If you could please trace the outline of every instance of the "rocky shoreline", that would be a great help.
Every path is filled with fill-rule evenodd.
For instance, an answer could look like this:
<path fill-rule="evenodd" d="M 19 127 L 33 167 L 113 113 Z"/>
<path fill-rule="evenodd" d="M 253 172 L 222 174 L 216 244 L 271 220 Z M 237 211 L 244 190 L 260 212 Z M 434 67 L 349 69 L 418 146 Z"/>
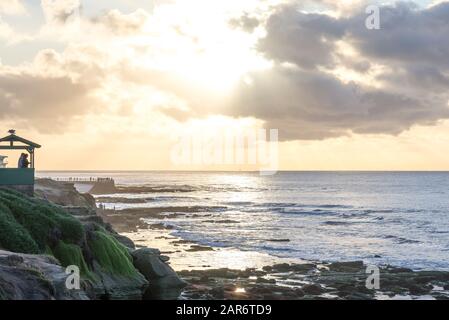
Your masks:
<path fill-rule="evenodd" d="M 72 184 L 43 179 L 37 182 L 36 195 L 51 206 L 55 205 L 82 226 L 84 235 L 80 241 L 66 246 L 82 253 L 88 272 L 83 278 L 81 290 L 68 290 L 65 286 L 66 275 L 64 266 L 71 263 L 60 254 L 60 245 L 55 245 L 51 242 L 64 243 L 61 231 L 52 229 L 46 236 L 50 239 L 50 254 L 33 254 L 7 251 L 0 238 L 0 299 L 68 299 L 72 300 L 101 299 L 250 299 L 258 300 L 347 299 L 365 300 L 378 299 L 449 299 L 449 271 L 417 271 L 385 265 L 380 267 L 380 288 L 376 290 L 366 288 L 367 267 L 362 261 L 338 262 L 273 263 L 269 265 L 238 269 L 221 266 L 217 268 L 205 264 L 199 269 L 192 267 L 175 271 L 170 264 L 173 253 L 196 260 L 199 254 L 218 254 L 217 249 L 171 236 L 169 227 L 163 220 L 177 211 L 193 216 L 205 209 L 200 207 L 156 208 L 127 209 L 121 211 L 97 209 L 95 198 L 91 195 L 78 193 Z M 152 231 L 152 237 L 160 239 L 168 247 L 156 249 L 145 246 L 148 236 L 142 230 Z M 113 255 L 104 257 L 101 253 L 112 251 Z M 161 222 L 150 223 L 144 219 Z"/>
<path fill-rule="evenodd" d="M 303 263 L 276 263 L 255 268 L 236 269 L 230 268 L 212 268 L 208 265 L 202 265 L 200 269 L 191 268 L 177 270 L 178 275 L 189 284 L 182 292 L 181 299 L 245 299 L 264 300 L 293 299 L 297 300 L 306 299 L 352 299 L 361 300 L 384 299 L 449 299 L 449 272 L 439 271 L 419 271 L 386 265 L 379 266 L 380 278 L 380 290 L 371 290 L 366 288 L 367 272 L 367 266 L 361 261 L 337 262 L 312 262 L 308 261 Z M 164 220 L 177 212 L 183 212 L 193 218 L 196 212 L 200 212 L 204 209 L 200 207 L 181 207 L 179 208 L 140 208 L 120 210 L 102 210 L 100 214 L 106 221 L 135 240 L 138 245 L 146 243 L 146 238 L 151 237 L 145 230 L 153 230 L 152 236 L 161 239 L 166 250 L 165 254 L 170 256 L 176 253 L 184 256 L 193 255 L 199 251 L 213 252 L 215 249 L 169 235 L 172 227 L 165 224 Z M 155 232 L 163 234 L 156 237 Z M 120 200 L 108 198 L 109 201 Z M 143 220 L 150 219 L 151 223 Z"/>
<path fill-rule="evenodd" d="M 414 271 L 409 269 L 384 266 L 380 266 L 380 289 L 368 289 L 366 285 L 368 274 L 366 273 L 367 267 L 362 261 L 348 262 L 293 264 L 279 264 L 258 269 L 235 270 L 227 269 L 199 270 L 181 271 L 179 275 L 191 284 L 184 290 L 183 297 L 187 299 L 210 299 L 293 300 L 314 299 L 329 300 L 363 300 L 386 299 L 426 299 L 449 300 L 449 272 L 437 271 Z"/>
<path fill-rule="evenodd" d="M 129 239 L 119 234 L 97 214 L 95 202 L 92 196 L 78 193 L 72 184 L 45 179 L 39 179 L 36 184 L 36 198 L 29 198 L 19 193 L 5 189 L 0 189 L 0 224 L 3 233 L 0 239 L 0 300 L 40 300 L 127 299 L 175 299 L 187 283 L 180 279 L 174 271 L 167 263 L 168 259 L 155 249 L 145 248 L 136 249 L 135 244 Z M 77 290 L 67 290 L 65 283 L 67 277 L 65 266 L 76 265 L 81 271 L 81 288 Z"/>

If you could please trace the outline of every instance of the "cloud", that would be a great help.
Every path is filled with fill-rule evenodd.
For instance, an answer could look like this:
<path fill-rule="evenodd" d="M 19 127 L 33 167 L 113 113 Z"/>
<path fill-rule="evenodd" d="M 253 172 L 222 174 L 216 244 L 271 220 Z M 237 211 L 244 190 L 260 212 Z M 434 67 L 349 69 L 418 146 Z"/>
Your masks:
<path fill-rule="evenodd" d="M 260 24 L 260 22 L 258 18 L 254 17 L 247 13 L 244 13 L 243 15 L 237 18 L 232 18 L 229 22 L 230 26 L 234 28 L 239 28 L 247 32 L 253 32 Z"/>
<path fill-rule="evenodd" d="M 0 66 L 0 117 L 42 132 L 60 133 L 64 131 L 75 122 L 81 123 L 83 119 L 97 113 L 112 116 L 133 116 L 133 109 L 137 106 L 145 105 L 149 110 L 154 109 L 164 113 L 171 114 L 180 107 L 177 98 L 167 90 L 166 96 L 160 98 L 164 89 L 155 90 L 151 88 L 166 88 L 166 83 L 159 84 L 162 76 L 169 78 L 166 74 L 141 67 L 139 62 L 148 47 L 145 43 L 137 46 L 132 37 L 142 35 L 142 29 L 148 18 L 148 14 L 143 10 L 138 10 L 129 14 L 124 14 L 116 10 L 111 10 L 92 20 L 81 17 L 80 23 L 74 28 L 66 25 L 67 19 L 78 5 L 76 1 L 66 1 L 65 4 L 51 1 L 43 1 L 48 19 L 45 29 L 53 32 L 40 35 L 47 40 L 60 35 L 68 42 L 66 48 L 60 53 L 51 49 L 40 50 L 31 63 L 24 63 L 17 66 Z M 135 69 L 146 78 L 141 81 L 130 81 L 124 74 L 133 73 Z M 11 31 L 6 24 L 4 29 L 0 23 L 0 35 L 9 36 Z M 51 23 L 61 24 L 58 28 L 51 27 Z M 152 92 L 160 100 L 152 99 Z M 64 18 L 61 12 L 68 13 Z"/>
<path fill-rule="evenodd" d="M 101 25 L 113 33 L 119 35 L 133 35 L 137 34 L 142 31 L 150 16 L 145 10 L 139 9 L 129 14 L 124 14 L 117 10 L 111 10 L 104 15 L 93 20 L 97 24 Z"/>
<path fill-rule="evenodd" d="M 341 15 L 298 10 L 298 3 L 271 7 L 264 13 L 246 10 L 224 17 L 224 29 L 215 25 L 208 34 L 200 34 L 205 29 L 191 26 L 198 16 L 182 25 L 176 15 L 170 16 L 172 8 L 165 8 L 159 17 L 140 9 L 127 15 L 114 9 L 92 19 L 81 17 L 80 25 L 68 32 L 65 26 L 79 8 L 79 1 L 43 1 L 48 22 L 59 24 L 57 28 L 49 28 L 66 36 L 67 46 L 61 54 L 48 49 L 40 52 L 31 66 L 23 65 L 16 68 L 0 68 L 0 113 L 41 130 L 60 132 L 64 126 L 85 116 L 97 113 L 127 117 L 136 116 L 136 110 L 160 113 L 179 121 L 213 115 L 254 118 L 264 121 L 266 127 L 280 129 L 280 138 L 284 140 L 309 139 L 322 139 L 359 133 L 398 134 L 416 125 L 432 125 L 448 117 L 449 45 L 447 40 L 449 15 L 449 2 L 422 9 L 403 3 L 381 7 L 382 30 L 378 31 L 365 29 L 365 11 L 347 7 Z M 254 46 L 251 57 L 271 62 L 268 67 L 257 68 L 242 75 L 242 80 L 223 94 L 208 89 L 207 84 L 220 78 L 235 63 L 228 54 L 206 56 L 203 52 L 216 48 L 225 50 L 234 45 L 230 36 L 242 37 L 239 45 L 256 39 L 264 28 L 266 33 Z M 319 1 L 337 10 L 344 10 L 328 1 Z M 237 64 L 244 67 L 251 59 L 237 60 Z M 195 78 L 196 73 L 203 72 L 204 78 Z M 229 22 L 234 30 L 229 31 Z"/>
<path fill-rule="evenodd" d="M 92 72 L 93 66 L 86 65 L 82 60 L 69 59 L 51 50 L 44 50 L 39 53 L 32 65 L 25 65 L 18 67 L 0 67 L 0 118 L 13 120 L 26 126 L 37 129 L 42 132 L 59 132 L 65 129 L 74 118 L 96 110 L 99 106 L 95 92 L 100 87 L 102 76 L 98 69 Z"/>
<path fill-rule="evenodd" d="M 10 38 L 13 34 L 14 33 L 12 29 L 6 22 L 2 21 L 1 16 L 0 18 L 0 39 L 6 39 Z"/>
<path fill-rule="evenodd" d="M 80 0 L 41 0 L 41 4 L 44 15 L 46 20 L 48 24 L 55 25 L 62 24 L 66 23 L 69 19 L 74 17 L 78 14 L 81 7 Z"/>
<path fill-rule="evenodd" d="M 371 4 L 375 1 L 371 0 L 346 0 L 341 1 L 329 0 L 312 0 L 308 2 L 314 3 L 318 3 L 322 4 L 327 8 L 332 9 L 333 13 L 340 16 L 349 15 L 353 13 L 358 10 L 361 10 L 369 4 Z"/>
<path fill-rule="evenodd" d="M 295 6 L 280 6 L 269 18 L 266 25 L 267 36 L 261 39 L 257 48 L 259 52 L 275 63 L 271 70 L 249 74 L 251 82 L 242 82 L 236 94 L 230 113 L 235 116 L 252 116 L 265 121 L 267 127 L 280 129 L 280 137 L 286 140 L 305 139 L 321 139 L 354 133 L 397 134 L 416 125 L 433 125 L 439 120 L 449 117 L 448 103 L 449 99 L 449 43 L 446 38 L 449 33 L 449 2 L 420 10 L 415 6 L 405 3 L 381 7 L 381 30 L 376 31 L 365 29 L 366 14 L 361 10 L 348 16 L 334 17 L 324 14 L 299 12 Z M 356 74 L 353 80 L 346 80 L 347 75 Z"/>
<path fill-rule="evenodd" d="M 24 73 L 19 74 L 4 74 L 0 75 L 0 113 L 4 119 L 15 119 L 21 122 L 26 122 L 29 127 L 37 128 L 44 132 L 56 132 L 61 130 L 65 125 L 71 121 L 74 116 L 84 114 L 86 107 L 93 102 L 88 97 L 88 89 L 80 83 L 75 83 L 70 79 L 66 77 L 46 77 Z"/>
<path fill-rule="evenodd" d="M 283 6 L 269 17 L 266 27 L 267 36 L 259 42 L 258 49 L 268 58 L 278 62 L 289 62 L 305 68 L 313 68 L 319 65 L 324 65 L 332 62 L 332 55 L 335 45 L 335 41 L 343 36 L 344 32 L 343 26 L 336 19 L 326 15 L 320 14 L 311 14 L 303 13 L 290 6 Z"/>
<path fill-rule="evenodd" d="M 0 0 L 0 14 L 13 15 L 18 15 L 23 14 L 27 11 L 20 0 Z"/>

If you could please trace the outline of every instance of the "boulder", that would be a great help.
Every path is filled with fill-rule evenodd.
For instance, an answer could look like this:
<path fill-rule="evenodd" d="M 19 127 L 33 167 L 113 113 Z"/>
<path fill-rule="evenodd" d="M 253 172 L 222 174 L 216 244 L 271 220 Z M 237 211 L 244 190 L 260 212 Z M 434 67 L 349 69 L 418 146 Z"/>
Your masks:
<path fill-rule="evenodd" d="M 348 262 L 335 262 L 328 265 L 328 267 L 330 271 L 341 272 L 354 272 L 363 271 L 364 265 L 363 261 L 352 261 Z"/>
<path fill-rule="evenodd" d="M 115 232 L 112 233 L 112 234 L 115 239 L 126 247 L 130 249 L 135 249 L 135 245 L 133 241 L 129 238 L 125 236 L 119 234 Z"/>
<path fill-rule="evenodd" d="M 306 284 L 301 288 L 304 293 L 310 295 L 319 295 L 323 293 L 325 293 L 324 292 L 323 288 L 319 285 L 315 284 Z"/>
<path fill-rule="evenodd" d="M 149 299 L 174 299 L 178 298 L 182 290 L 187 284 L 186 282 L 179 278 L 175 271 L 163 260 L 167 260 L 163 257 L 162 258 L 159 250 L 150 248 L 144 248 L 131 252 L 134 261 L 134 265 L 139 272 L 143 274 L 150 284 L 144 298 Z"/>
<path fill-rule="evenodd" d="M 33 255 L 14 253 L 0 250 L 0 299 L 13 300 L 88 300 L 90 296 L 83 290 L 71 290 L 67 289 L 65 283 L 67 276 L 65 269 L 60 266 L 57 260 L 49 256 L 43 255 Z"/>
<path fill-rule="evenodd" d="M 36 179 L 35 186 L 35 196 L 63 206 L 84 207 L 95 209 L 96 207 L 95 202 L 93 198 L 87 195 L 83 195 L 79 193 L 76 189 L 73 184 L 60 182 L 49 179 Z"/>
<path fill-rule="evenodd" d="M 96 275 L 102 280 L 95 283 L 93 283 L 95 295 L 97 299 L 106 300 L 142 300 L 143 295 L 148 287 L 148 281 L 139 272 L 135 277 L 130 277 L 101 272 L 96 271 Z M 99 270 L 99 267 L 95 261 L 95 268 Z"/>

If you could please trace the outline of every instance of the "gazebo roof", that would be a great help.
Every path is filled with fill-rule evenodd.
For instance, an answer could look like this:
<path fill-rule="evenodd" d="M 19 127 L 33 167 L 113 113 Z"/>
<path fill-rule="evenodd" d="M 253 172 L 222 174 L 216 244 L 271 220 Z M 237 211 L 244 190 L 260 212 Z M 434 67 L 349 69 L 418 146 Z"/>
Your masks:
<path fill-rule="evenodd" d="M 15 134 L 15 130 L 9 130 L 10 135 L 7 136 L 3 138 L 0 138 L 0 143 L 3 142 L 9 142 L 11 143 L 16 142 L 20 142 L 34 149 L 35 148 L 39 148 L 42 146 L 29 140 L 23 138 Z"/>

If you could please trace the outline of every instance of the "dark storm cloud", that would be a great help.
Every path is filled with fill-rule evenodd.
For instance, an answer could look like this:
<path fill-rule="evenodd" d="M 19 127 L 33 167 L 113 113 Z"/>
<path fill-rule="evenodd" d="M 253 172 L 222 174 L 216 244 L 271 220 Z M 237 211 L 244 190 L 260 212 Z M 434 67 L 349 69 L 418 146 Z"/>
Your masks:
<path fill-rule="evenodd" d="M 267 36 L 259 42 L 258 48 L 266 57 L 279 62 L 290 62 L 306 68 L 312 68 L 318 65 L 325 65 L 332 62 L 332 53 L 334 49 L 335 41 L 343 36 L 344 29 L 342 24 L 337 20 L 326 15 L 316 14 L 309 14 L 298 12 L 292 6 L 283 7 L 271 16 L 266 24 Z"/>
<path fill-rule="evenodd" d="M 356 44 L 358 48 L 365 56 L 387 61 L 395 62 L 399 64 L 423 63 L 440 66 L 446 69 L 449 67 L 449 2 L 444 3 L 427 9 L 419 10 L 412 3 L 399 3 L 394 7 L 382 7 L 381 12 L 381 30 L 378 32 L 374 32 L 362 27 L 366 16 L 362 15 L 358 15 L 342 22 L 345 26 L 348 37 Z"/>
<path fill-rule="evenodd" d="M 274 68 L 268 71 L 251 74 L 252 84 L 242 83 L 236 98 L 231 113 L 236 116 L 252 116 L 266 121 L 267 127 L 280 129 L 280 136 L 284 139 L 319 139 L 344 135 L 350 133 L 378 133 L 397 134 L 417 124 L 430 125 L 435 124 L 437 120 L 449 117 L 448 101 L 449 97 L 449 2 L 426 9 L 419 9 L 408 3 L 398 3 L 394 6 L 381 7 L 381 30 L 368 30 L 365 26 L 366 13 L 362 12 L 339 18 L 335 18 L 322 14 L 308 14 L 297 10 L 292 6 L 282 6 L 272 14 L 266 24 L 267 34 L 257 47 L 260 52 L 275 63 Z M 374 64 L 386 66 L 386 70 L 376 76 L 382 87 L 376 88 L 362 84 L 344 83 L 330 73 L 322 70 L 343 67 L 366 74 Z M 352 45 L 359 54 L 356 60 L 340 57 L 336 50 L 338 40 Z"/>

